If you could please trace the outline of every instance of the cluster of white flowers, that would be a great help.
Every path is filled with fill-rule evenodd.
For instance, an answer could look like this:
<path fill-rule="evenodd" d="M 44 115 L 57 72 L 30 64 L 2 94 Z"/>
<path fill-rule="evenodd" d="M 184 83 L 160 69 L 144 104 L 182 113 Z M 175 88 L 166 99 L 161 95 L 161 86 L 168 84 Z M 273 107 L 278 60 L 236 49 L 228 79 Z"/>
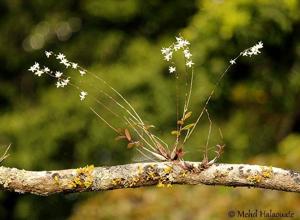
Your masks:
<path fill-rule="evenodd" d="M 35 62 L 35 64 L 31 66 L 28 70 L 34 73 L 34 75 L 36 75 L 40 77 L 44 72 L 44 70 L 40 68 L 40 67 L 39 63 Z M 47 70 L 48 72 L 48 67 Z"/>
<path fill-rule="evenodd" d="M 259 51 L 259 49 L 263 48 L 263 44 L 261 41 L 259 42 L 255 45 L 252 47 L 247 49 L 242 52 L 241 53 L 242 56 L 249 56 L 251 57 L 253 55 L 257 55 L 262 52 Z"/>
<path fill-rule="evenodd" d="M 45 67 L 41 68 L 39 63 L 35 62 L 35 64 L 31 66 L 28 70 L 33 73 L 39 77 L 43 75 L 44 74 L 46 74 L 57 79 L 56 86 L 58 88 L 63 88 L 67 86 L 70 82 L 70 77 L 65 77 L 63 76 L 63 72 L 57 71 L 52 71 L 47 67 Z M 51 51 L 45 51 L 45 54 L 48 59 L 52 56 L 54 56 L 56 60 L 59 60 L 59 63 L 63 65 L 67 68 L 71 67 L 73 69 L 79 69 L 78 70 L 80 75 L 82 76 L 86 74 L 86 70 L 79 68 L 78 64 L 76 63 L 71 62 L 66 59 L 65 55 L 61 53 L 57 54 L 56 54 Z M 85 99 L 88 94 L 87 92 L 83 91 L 81 91 L 79 95 L 81 102 Z"/>
<path fill-rule="evenodd" d="M 192 55 L 189 49 L 190 42 L 186 40 L 180 36 L 181 37 L 176 37 L 176 42 L 170 46 L 166 48 L 162 48 L 161 51 L 162 55 L 163 53 L 164 59 L 168 62 L 172 62 L 173 53 L 179 50 L 182 50 L 186 61 L 185 63 L 188 68 L 191 68 L 194 64 L 192 60 L 191 59 Z M 171 73 L 175 73 L 176 71 L 176 67 L 172 65 L 173 66 L 169 66 L 169 72 Z"/>
<path fill-rule="evenodd" d="M 63 88 L 68 85 L 70 81 L 70 77 L 68 77 L 64 79 L 60 78 L 59 77 L 56 83 L 56 87 L 59 88 L 59 87 Z"/>
<path fill-rule="evenodd" d="M 72 67 L 70 68 L 76 69 L 78 68 L 78 64 L 76 63 L 71 62 L 67 60 L 64 54 L 60 53 L 57 55 L 56 55 L 51 51 L 45 51 L 45 54 L 47 58 L 48 58 L 53 55 L 54 55 L 56 59 L 60 61 L 60 63 L 64 65 L 67 68 Z"/>
<path fill-rule="evenodd" d="M 236 64 L 236 60 L 241 56 L 247 56 L 251 57 L 253 55 L 258 55 L 260 52 L 261 54 L 260 49 L 263 48 L 263 43 L 261 41 L 259 42 L 255 45 L 241 52 L 240 55 L 235 58 L 230 60 L 229 63 L 232 65 Z"/>

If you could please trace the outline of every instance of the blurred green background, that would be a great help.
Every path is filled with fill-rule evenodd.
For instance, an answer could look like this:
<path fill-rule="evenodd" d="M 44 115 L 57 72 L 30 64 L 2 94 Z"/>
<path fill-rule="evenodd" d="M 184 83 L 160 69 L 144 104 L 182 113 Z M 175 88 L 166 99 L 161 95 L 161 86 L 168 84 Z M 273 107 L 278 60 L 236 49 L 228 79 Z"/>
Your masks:
<path fill-rule="evenodd" d="M 224 142 L 226 149 L 221 161 L 228 163 L 246 163 L 276 166 L 300 170 L 300 3 L 296 0 L 234 0 L 230 1 L 214 0 L 185 1 L 181 0 L 150 1 L 132 0 L 81 0 L 49 1 L 35 0 L 26 1 L 16 0 L 1 0 L 0 8 L 0 150 L 4 152 L 6 146 L 11 143 L 10 157 L 2 165 L 23 169 L 38 170 L 64 169 L 93 164 L 97 166 L 136 162 L 136 151 L 127 150 L 125 143 L 114 141 L 115 134 L 109 129 L 80 101 L 77 92 L 71 88 L 56 89 L 53 80 L 43 77 L 37 78 L 27 70 L 36 60 L 56 68 L 56 63 L 45 59 L 44 50 L 63 52 L 71 60 L 98 74 L 121 92 L 136 108 L 147 122 L 155 125 L 155 133 L 168 140 L 176 122 L 174 79 L 168 73 L 168 68 L 160 53 L 161 47 L 169 45 L 180 32 L 190 42 L 195 64 L 195 77 L 192 104 L 194 114 L 199 112 L 216 81 L 219 73 L 225 69 L 230 59 L 261 40 L 265 44 L 260 56 L 241 58 L 224 79 L 212 99 L 208 107 L 214 123 L 211 145 Z M 263 190 L 200 186 L 175 186 L 167 189 L 152 188 L 51 196 L 46 198 L 5 192 L 0 192 L 0 219 L 227 219 L 228 210 L 242 210 L 255 209 L 281 211 L 291 210 L 300 219 L 300 197 L 295 194 Z M 204 118 L 186 148 L 187 152 L 186 159 L 201 160 L 203 147 L 207 137 L 208 123 Z M 218 127 L 222 130 L 224 139 L 219 138 Z M 94 85 L 101 88 L 102 84 L 94 81 Z M 116 119 L 110 118 L 111 123 L 118 123 Z"/>

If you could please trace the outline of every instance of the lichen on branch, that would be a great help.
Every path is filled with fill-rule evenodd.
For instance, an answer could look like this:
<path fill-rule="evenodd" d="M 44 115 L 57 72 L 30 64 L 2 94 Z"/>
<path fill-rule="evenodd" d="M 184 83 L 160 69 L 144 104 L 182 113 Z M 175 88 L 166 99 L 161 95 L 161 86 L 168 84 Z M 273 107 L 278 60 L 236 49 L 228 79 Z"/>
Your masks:
<path fill-rule="evenodd" d="M 17 192 L 18 193 L 30 193 L 43 196 L 47 196 L 52 194 L 110 190 L 114 189 L 144 187 L 145 186 L 170 187 L 176 184 L 193 185 L 203 184 L 208 185 L 218 185 L 240 187 L 245 187 L 262 188 L 282 191 L 295 192 L 300 192 L 300 173 L 295 171 L 272 167 L 255 165 L 241 164 L 213 164 L 209 167 L 204 169 L 202 162 L 184 162 L 189 165 L 183 165 L 181 162 L 159 162 L 155 163 L 139 163 L 106 167 L 101 167 L 87 166 L 83 168 L 51 171 L 31 171 L 21 170 L 14 168 L 0 167 L 0 186 L 1 190 Z M 186 169 L 187 166 L 191 169 Z"/>

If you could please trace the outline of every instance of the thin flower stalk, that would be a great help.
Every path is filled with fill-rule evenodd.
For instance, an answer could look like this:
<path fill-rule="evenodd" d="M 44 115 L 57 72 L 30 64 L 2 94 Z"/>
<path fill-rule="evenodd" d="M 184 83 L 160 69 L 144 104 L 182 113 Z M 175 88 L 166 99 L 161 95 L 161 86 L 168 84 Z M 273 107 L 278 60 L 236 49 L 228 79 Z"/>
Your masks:
<path fill-rule="evenodd" d="M 217 87 L 218 87 L 226 73 L 227 73 L 232 66 L 236 64 L 236 62 L 240 56 L 248 56 L 250 57 L 254 55 L 257 55 L 261 52 L 259 51 L 262 47 L 263 49 L 263 44 L 261 41 L 254 45 L 254 46 L 244 50 L 237 56 L 233 59 L 230 60 L 229 64 L 225 70 L 225 71 L 221 73 L 218 79 L 216 84 L 215 84 L 213 89 L 211 90 L 210 94 L 205 102 L 204 106 L 201 111 L 194 124 L 194 125 L 188 135 L 187 134 L 183 142 L 184 144 L 188 140 L 199 122 L 203 114 L 207 108 L 207 106 L 215 91 Z"/>

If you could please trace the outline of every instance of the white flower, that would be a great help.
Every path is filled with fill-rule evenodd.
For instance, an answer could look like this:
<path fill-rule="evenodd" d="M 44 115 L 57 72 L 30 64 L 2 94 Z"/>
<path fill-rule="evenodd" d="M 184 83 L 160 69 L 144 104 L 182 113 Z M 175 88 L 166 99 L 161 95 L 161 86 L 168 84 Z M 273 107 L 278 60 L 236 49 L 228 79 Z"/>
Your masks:
<path fill-rule="evenodd" d="M 177 51 L 177 50 L 181 49 L 182 46 L 178 44 L 175 44 L 174 46 L 174 50 Z"/>
<path fill-rule="evenodd" d="M 251 50 L 254 56 L 255 55 L 256 55 L 260 53 L 259 49 L 263 48 L 263 44 L 260 40 L 260 42 L 252 47 Z"/>
<path fill-rule="evenodd" d="M 33 72 L 35 71 L 35 68 L 32 66 L 27 70 Z"/>
<path fill-rule="evenodd" d="M 165 55 L 164 58 L 166 61 L 170 61 L 172 59 L 172 55 L 173 53 L 171 50 L 171 52 Z"/>
<path fill-rule="evenodd" d="M 190 68 L 191 67 L 193 67 L 191 66 L 195 64 L 191 61 L 193 60 L 189 60 L 186 64 L 186 66 Z"/>
<path fill-rule="evenodd" d="M 56 84 L 57 88 L 62 87 L 62 88 L 66 86 L 67 86 L 70 81 L 70 77 L 69 77 L 65 79 L 59 79 Z"/>
<path fill-rule="evenodd" d="M 59 81 L 56 82 L 56 86 L 57 88 L 61 87 L 61 82 Z"/>
<path fill-rule="evenodd" d="M 251 57 L 253 55 L 257 55 L 262 52 L 259 51 L 259 49 L 263 48 L 263 44 L 261 41 L 259 42 L 255 45 L 252 47 L 247 49 L 242 52 L 241 53 L 242 56 L 249 56 Z"/>
<path fill-rule="evenodd" d="M 183 46 L 187 46 L 190 45 L 190 42 L 186 40 L 183 40 L 182 42 Z"/>
<path fill-rule="evenodd" d="M 234 59 L 232 59 L 229 61 L 231 65 L 232 65 L 236 64 L 236 60 Z"/>
<path fill-rule="evenodd" d="M 260 40 L 256 46 L 260 49 L 263 48 L 263 42 L 261 41 Z"/>
<path fill-rule="evenodd" d="M 176 37 L 176 42 L 171 45 L 170 47 L 164 48 L 161 49 L 161 52 L 164 56 L 164 60 L 168 61 L 169 62 L 172 58 L 174 50 L 175 52 L 181 49 L 183 49 L 183 52 L 186 59 L 190 59 L 192 55 L 189 50 L 187 46 L 190 44 L 188 41 L 181 37 Z"/>
<path fill-rule="evenodd" d="M 192 55 L 188 49 L 185 49 L 183 52 L 186 59 L 190 59 Z"/>
<path fill-rule="evenodd" d="M 65 64 L 69 61 L 65 58 L 62 58 L 60 62 L 61 64 Z"/>
<path fill-rule="evenodd" d="M 171 48 L 169 47 L 167 48 L 162 48 L 161 51 L 163 55 L 165 55 L 171 52 Z"/>
<path fill-rule="evenodd" d="M 77 63 L 71 63 L 73 69 L 77 69 L 78 65 Z"/>
<path fill-rule="evenodd" d="M 35 72 L 36 68 L 35 70 L 34 66 L 31 66 L 28 70 L 28 71 Z"/>
<path fill-rule="evenodd" d="M 64 59 L 61 59 L 60 63 L 64 65 L 68 68 L 70 65 L 71 67 L 71 65 L 66 58 L 62 58 Z"/>
<path fill-rule="evenodd" d="M 71 81 L 69 79 L 71 78 L 69 77 L 66 79 L 62 80 L 62 82 L 61 82 L 63 86 L 63 87 L 69 85 L 67 84 Z"/>
<path fill-rule="evenodd" d="M 175 37 L 177 42 L 179 42 L 183 41 L 183 38 L 181 37 Z"/>
<path fill-rule="evenodd" d="M 35 62 L 35 64 L 31 66 L 28 70 L 32 72 L 34 72 L 40 68 L 39 63 Z"/>
<path fill-rule="evenodd" d="M 80 94 L 80 100 L 83 101 L 88 94 L 87 92 L 83 91 L 81 91 Z"/>
<path fill-rule="evenodd" d="M 61 60 L 65 59 L 65 55 L 61 53 L 59 53 L 56 58 Z"/>
<path fill-rule="evenodd" d="M 190 44 L 189 41 L 186 40 L 181 37 L 176 37 L 176 39 L 177 43 L 174 47 L 175 50 L 180 49 L 180 48 L 188 46 Z"/>
<path fill-rule="evenodd" d="M 60 78 L 63 74 L 62 72 L 56 71 L 55 76 L 56 78 Z"/>
<path fill-rule="evenodd" d="M 86 71 L 80 70 L 79 71 L 80 75 L 82 76 L 86 74 Z"/>
<path fill-rule="evenodd" d="M 48 59 L 53 53 L 52 51 L 45 51 L 45 54 Z"/>
<path fill-rule="evenodd" d="M 172 73 L 176 71 L 176 67 L 172 66 L 169 67 L 169 72 Z"/>
<path fill-rule="evenodd" d="M 45 72 L 43 73 L 47 73 L 51 71 L 50 70 L 48 67 L 44 67 L 43 71 Z"/>
<path fill-rule="evenodd" d="M 35 62 L 35 64 L 30 67 L 29 70 L 30 71 L 34 73 L 34 75 L 36 75 L 40 77 L 44 72 L 44 71 L 40 69 L 40 67 L 39 63 Z"/>
<path fill-rule="evenodd" d="M 34 74 L 38 76 L 39 78 L 44 72 L 41 70 L 37 70 Z"/>

